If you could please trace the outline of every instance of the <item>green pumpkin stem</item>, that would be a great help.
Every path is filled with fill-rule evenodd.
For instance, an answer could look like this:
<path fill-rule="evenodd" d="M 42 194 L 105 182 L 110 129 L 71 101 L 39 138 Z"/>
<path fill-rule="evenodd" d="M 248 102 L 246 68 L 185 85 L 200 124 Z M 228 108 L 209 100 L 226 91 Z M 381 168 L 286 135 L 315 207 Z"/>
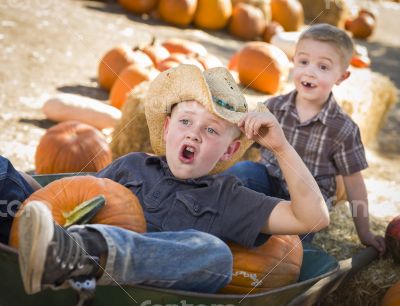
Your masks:
<path fill-rule="evenodd" d="M 64 227 L 67 228 L 73 225 L 81 224 L 85 224 L 89 222 L 105 204 L 106 201 L 104 195 L 99 195 L 82 203 L 78 205 L 70 212 L 64 212 L 63 215 L 66 220 Z"/>

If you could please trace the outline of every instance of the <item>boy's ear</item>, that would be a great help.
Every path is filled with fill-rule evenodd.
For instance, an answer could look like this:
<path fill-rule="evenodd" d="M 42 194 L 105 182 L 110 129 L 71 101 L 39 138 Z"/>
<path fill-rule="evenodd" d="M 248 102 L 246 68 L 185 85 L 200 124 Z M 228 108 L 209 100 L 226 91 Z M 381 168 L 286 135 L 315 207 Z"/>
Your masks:
<path fill-rule="evenodd" d="M 241 145 L 241 141 L 237 139 L 236 139 L 231 142 L 227 149 L 220 159 L 220 161 L 226 161 L 230 159 L 231 159 L 232 155 L 239 149 Z"/>
<path fill-rule="evenodd" d="M 167 116 L 164 121 L 163 128 L 163 137 L 164 141 L 166 141 L 166 137 L 168 133 L 168 130 L 170 121 L 170 117 L 168 116 Z"/>
<path fill-rule="evenodd" d="M 349 70 L 346 70 L 341 76 L 337 82 L 334 84 L 338 85 L 349 77 L 351 73 Z"/>

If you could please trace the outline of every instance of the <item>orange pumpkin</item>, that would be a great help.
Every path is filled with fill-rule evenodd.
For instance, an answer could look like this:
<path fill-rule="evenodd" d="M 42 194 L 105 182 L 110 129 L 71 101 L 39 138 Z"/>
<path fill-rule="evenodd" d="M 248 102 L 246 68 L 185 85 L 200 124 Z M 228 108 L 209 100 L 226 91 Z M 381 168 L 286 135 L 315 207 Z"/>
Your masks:
<path fill-rule="evenodd" d="M 398 281 L 390 287 L 385 294 L 381 303 L 381 306 L 396 306 L 400 305 L 400 281 Z"/>
<path fill-rule="evenodd" d="M 238 67 L 239 53 L 240 52 L 235 52 L 230 58 L 228 64 L 228 66 L 227 66 L 229 70 L 237 71 Z"/>
<path fill-rule="evenodd" d="M 370 36 L 373 32 L 375 28 L 375 19 L 370 15 L 366 13 L 363 13 L 350 22 L 348 26 L 349 30 L 353 35 L 353 37 L 358 38 L 365 39 Z"/>
<path fill-rule="evenodd" d="M 128 94 L 133 88 L 139 84 L 144 81 L 151 81 L 159 74 L 158 70 L 152 67 L 142 67 L 138 65 L 134 64 L 125 68 L 118 76 L 118 79 L 114 83 L 110 92 L 109 100 L 112 105 L 117 108 L 120 109 L 125 102 Z"/>
<path fill-rule="evenodd" d="M 149 66 L 153 66 L 153 62 L 151 60 L 146 54 L 139 50 L 135 50 L 124 44 L 113 48 L 106 53 L 101 60 L 98 69 L 98 79 L 100 86 L 108 90 L 110 90 L 119 73 L 127 66 L 131 64 L 137 64 L 145 67 Z"/>
<path fill-rule="evenodd" d="M 122 7 L 131 12 L 139 14 L 149 13 L 154 9 L 155 9 L 158 3 L 158 0 L 118 0 L 118 2 Z"/>
<path fill-rule="evenodd" d="M 283 27 L 278 23 L 274 21 L 273 21 L 267 25 L 264 32 L 263 37 L 263 41 L 270 43 L 271 42 L 271 38 L 276 34 L 284 31 Z"/>
<path fill-rule="evenodd" d="M 254 6 L 244 3 L 239 3 L 234 6 L 232 15 L 229 26 L 229 32 L 233 35 L 239 38 L 246 40 L 254 40 L 263 33 L 266 23 L 264 16 L 261 10 Z"/>
<path fill-rule="evenodd" d="M 159 17 L 166 22 L 173 24 L 177 26 L 184 27 L 188 26 L 191 22 L 194 16 L 196 10 L 197 4 L 197 0 L 160 0 L 158 8 Z"/>
<path fill-rule="evenodd" d="M 282 25 L 285 31 L 296 31 L 300 30 L 300 28 L 304 23 L 304 14 L 303 7 L 298 0 L 271 0 L 271 8 L 272 20 L 277 22 Z"/>
<path fill-rule="evenodd" d="M 166 59 L 160 63 L 157 67 L 158 70 L 162 72 L 171 68 L 179 66 L 181 64 L 189 64 L 194 65 L 201 69 L 201 70 L 205 70 L 203 66 L 196 58 L 189 54 L 172 53 L 171 56 Z"/>
<path fill-rule="evenodd" d="M 271 9 L 270 0 L 231 0 L 233 6 L 234 6 L 239 3 L 246 3 L 256 7 L 260 9 L 263 13 L 266 23 L 269 23 L 271 20 Z"/>
<path fill-rule="evenodd" d="M 50 128 L 42 137 L 36 150 L 35 161 L 36 172 L 40 174 L 62 173 L 75 172 L 97 172 L 112 162 L 111 151 L 105 138 L 98 130 L 91 126 L 77 121 L 65 121 Z"/>
<path fill-rule="evenodd" d="M 174 53 L 192 54 L 202 56 L 206 56 L 208 52 L 207 51 L 206 49 L 202 44 L 184 39 L 178 38 L 172 38 L 165 40 L 162 44 L 171 54 Z"/>
<path fill-rule="evenodd" d="M 232 13 L 232 5 L 231 0 L 198 0 L 197 10 L 194 17 L 194 21 L 195 25 L 201 28 L 208 30 L 217 30 L 221 29 L 225 27 Z"/>
<path fill-rule="evenodd" d="M 301 242 L 298 236 L 294 235 L 274 235 L 269 238 L 267 242 L 260 246 L 252 249 L 247 249 L 235 244 L 228 244 L 233 254 L 233 267 L 232 280 L 227 286 L 219 291 L 223 293 L 244 294 L 262 292 L 294 283 L 298 280 L 303 256 L 303 250 Z"/>
<path fill-rule="evenodd" d="M 224 66 L 220 59 L 216 56 L 212 54 L 209 53 L 205 56 L 196 56 L 195 59 L 199 62 L 201 63 L 205 70 L 210 69 L 216 67 L 222 67 Z"/>
<path fill-rule="evenodd" d="M 157 42 L 155 38 L 153 38 L 152 42 L 148 45 L 143 48 L 142 51 L 149 56 L 149 57 L 152 61 L 155 67 L 162 61 L 169 57 L 170 56 L 170 52 L 163 46 Z"/>
<path fill-rule="evenodd" d="M 400 264 L 400 215 L 398 215 L 391 220 L 387 226 L 385 234 L 385 238 L 386 248 L 388 253 L 393 259 L 396 264 Z"/>
<path fill-rule="evenodd" d="M 105 224 L 117 226 L 133 231 L 141 233 L 146 231 L 146 224 L 143 212 L 140 204 L 136 196 L 126 187 L 109 179 L 90 176 L 75 176 L 57 180 L 40 189 L 35 192 L 22 204 L 21 209 L 32 201 L 41 201 L 49 208 L 52 213 L 54 221 L 63 227 L 66 223 L 66 214 L 72 211 L 78 205 L 98 195 L 104 195 L 106 202 L 105 206 L 100 209 L 90 222 L 94 224 Z M 18 244 L 18 235 L 19 213 L 17 213 L 12 225 L 10 233 L 10 245 L 17 248 Z"/>
<path fill-rule="evenodd" d="M 288 76 L 289 66 L 289 60 L 285 53 L 277 47 L 265 42 L 248 42 L 240 51 L 238 61 L 238 67 L 239 79 L 241 83 L 252 88 L 267 94 L 273 94 L 280 90 Z"/>
<path fill-rule="evenodd" d="M 353 67 L 362 68 L 368 68 L 371 64 L 371 62 L 370 58 L 366 55 L 353 55 L 353 56 L 350 63 Z"/>

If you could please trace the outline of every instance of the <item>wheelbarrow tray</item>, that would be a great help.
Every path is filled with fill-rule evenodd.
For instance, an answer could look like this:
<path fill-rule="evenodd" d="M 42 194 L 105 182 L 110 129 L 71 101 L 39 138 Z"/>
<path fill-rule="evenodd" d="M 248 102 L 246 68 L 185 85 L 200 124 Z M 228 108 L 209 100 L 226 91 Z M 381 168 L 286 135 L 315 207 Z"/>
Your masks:
<path fill-rule="evenodd" d="M 165 289 L 139 285 L 131 286 L 122 286 L 118 284 L 107 286 L 97 286 L 94 306 L 107 306 L 114 305 L 123 306 L 127 305 L 156 306 L 164 305 L 173 306 L 202 306 L 206 305 L 213 306 L 279 306 L 283 305 L 300 306 L 312 305 L 328 294 L 332 292 L 346 279 L 377 257 L 377 252 L 372 248 L 363 249 L 351 258 L 339 262 L 334 258 L 311 244 L 304 243 L 303 248 L 303 261 L 299 279 L 297 283 L 260 293 L 238 294 L 209 294 L 177 290 Z M 18 264 L 18 254 L 16 250 L 0 243 L 0 306 L 4 305 L 44 306 L 50 305 L 65 306 L 77 305 L 77 293 L 71 289 L 53 290 L 47 289 L 33 295 L 27 295 L 24 291 Z M 33 176 L 42 186 L 54 180 L 67 176 L 63 175 L 49 175 Z"/>

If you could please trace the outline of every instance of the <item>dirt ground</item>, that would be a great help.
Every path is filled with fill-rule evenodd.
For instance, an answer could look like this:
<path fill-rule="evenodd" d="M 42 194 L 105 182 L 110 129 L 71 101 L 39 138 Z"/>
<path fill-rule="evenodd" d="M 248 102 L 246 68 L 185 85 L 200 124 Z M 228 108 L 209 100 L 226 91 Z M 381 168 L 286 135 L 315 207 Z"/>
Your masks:
<path fill-rule="evenodd" d="M 43 0 L 0 0 L 0 153 L 10 159 L 18 169 L 29 171 L 34 169 L 34 157 L 35 149 L 41 136 L 52 123 L 44 119 L 40 109 L 44 99 L 58 92 L 75 93 L 107 101 L 108 93 L 98 88 L 96 80 L 98 61 L 107 50 L 122 42 L 127 42 L 133 46 L 150 41 L 153 35 L 161 39 L 176 36 L 196 40 L 204 44 L 210 52 L 217 54 L 226 64 L 229 56 L 243 44 L 224 32 L 208 33 L 194 28 L 178 29 L 146 17 L 129 15 L 113 1 Z M 370 210 L 373 217 L 390 219 L 400 213 L 400 103 L 396 103 L 385 122 L 375 145 L 368 148 L 367 155 L 370 166 L 364 173 L 370 199 Z M 400 4 L 386 1 L 363 1 L 376 10 L 378 17 L 378 26 L 374 34 L 368 42 L 356 41 L 368 47 L 372 61 L 372 69 L 390 77 L 400 89 L 400 38 L 398 31 L 400 16 Z"/>

